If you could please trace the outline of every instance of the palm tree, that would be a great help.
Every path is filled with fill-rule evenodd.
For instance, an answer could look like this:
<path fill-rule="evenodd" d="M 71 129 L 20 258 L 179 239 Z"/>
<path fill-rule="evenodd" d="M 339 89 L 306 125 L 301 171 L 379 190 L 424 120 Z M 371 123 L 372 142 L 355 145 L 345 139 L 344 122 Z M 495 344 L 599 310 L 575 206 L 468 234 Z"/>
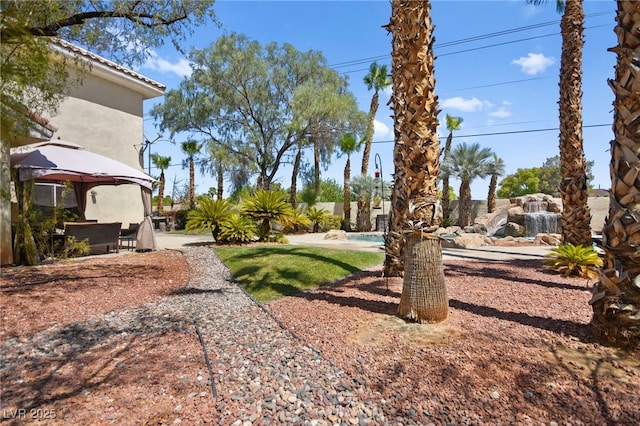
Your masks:
<path fill-rule="evenodd" d="M 588 181 L 583 146 L 582 121 L 582 92 L 581 88 L 584 15 L 583 0 L 556 0 L 557 12 L 563 12 L 561 20 L 562 49 L 559 82 L 560 91 L 559 108 L 559 121 L 560 133 L 559 137 L 561 173 L 562 177 L 559 189 L 563 204 L 563 210 L 561 220 L 563 241 L 575 245 L 590 245 L 592 241 L 590 221 L 591 216 L 588 204 Z M 527 0 L 528 3 L 539 4 L 546 0 Z"/>
<path fill-rule="evenodd" d="M 277 240 L 279 234 L 273 232 L 272 227 L 273 222 L 285 221 L 293 215 L 293 209 L 290 204 L 286 201 L 286 197 L 282 192 L 267 190 L 257 190 L 255 194 L 244 201 L 242 206 L 241 213 L 245 215 L 249 216 L 259 223 L 258 228 L 258 235 L 259 241 L 273 241 Z"/>
<path fill-rule="evenodd" d="M 490 161 L 494 153 L 488 148 L 482 148 L 477 143 L 470 145 L 463 143 L 453 150 L 450 156 L 442 165 L 442 171 L 444 175 L 451 176 L 460 180 L 458 225 L 462 227 L 470 225 L 471 220 L 471 193 L 470 184 L 476 178 L 484 178 L 490 171 Z"/>
<path fill-rule="evenodd" d="M 505 172 L 505 165 L 503 160 L 494 153 L 493 158 L 489 164 L 489 169 L 488 174 L 491 175 L 490 183 L 488 192 L 487 203 L 487 209 L 488 213 L 494 212 L 496 207 L 496 189 L 497 185 L 498 177 L 503 175 Z"/>
<path fill-rule="evenodd" d="M 406 269 L 398 312 L 401 318 L 423 322 L 435 322 L 444 320 L 448 315 L 448 302 L 443 270 L 440 241 L 431 236 L 443 220 L 438 198 L 438 188 L 440 148 L 437 134 L 438 120 L 437 97 L 435 93 L 435 86 L 432 26 L 430 12 L 431 6 L 428 1 L 410 1 L 392 0 L 392 14 L 387 28 L 392 34 L 392 68 L 393 93 L 391 101 L 394 114 L 394 181 L 391 193 L 390 229 L 385 242 L 386 255 L 384 269 L 385 276 L 399 275 L 405 268 L 401 259 L 406 256 Z"/>
<path fill-rule="evenodd" d="M 347 155 L 347 159 L 344 170 L 344 196 L 343 200 L 344 220 L 343 229 L 346 231 L 351 231 L 351 206 L 350 183 L 350 155 L 359 150 L 365 140 L 357 140 L 355 136 L 351 134 L 342 134 L 340 148 L 343 154 Z"/>
<path fill-rule="evenodd" d="M 446 126 L 449 133 L 447 137 L 443 154 L 443 162 L 446 161 L 449 156 L 451 149 L 453 135 L 453 131 L 459 130 L 463 122 L 462 117 L 453 117 L 446 113 Z M 449 219 L 450 215 L 449 207 L 450 203 L 449 194 L 449 177 L 443 174 L 442 181 L 442 204 L 443 216 L 445 221 Z"/>
<path fill-rule="evenodd" d="M 612 50 L 618 55 L 615 70 L 615 81 L 609 82 L 615 94 L 614 107 L 614 139 L 611 143 L 610 174 L 612 178 L 609 210 L 603 229 L 604 266 L 600 271 L 599 280 L 594 287 L 591 301 L 593 312 L 592 324 L 594 333 L 602 342 L 622 347 L 640 347 L 640 253 L 637 248 L 640 243 L 640 221 L 638 217 L 639 179 L 637 171 L 640 167 L 640 94 L 637 88 L 639 81 L 637 73 L 640 44 L 637 37 L 637 29 L 640 25 L 640 1 L 617 1 L 617 25 L 615 31 L 618 37 L 618 46 Z"/>
<path fill-rule="evenodd" d="M 169 166 L 171 161 L 171 157 L 167 157 L 156 154 L 152 154 L 151 158 L 154 166 L 160 170 L 159 186 L 158 193 L 158 214 L 162 215 L 164 212 L 163 202 L 165 185 L 165 176 L 164 172 Z"/>
<path fill-rule="evenodd" d="M 181 147 L 183 151 L 187 156 L 187 158 L 183 163 L 183 168 L 187 162 L 188 163 L 189 171 L 189 208 L 193 210 L 196 206 L 195 195 L 195 157 L 200 151 L 203 145 L 196 141 L 190 140 L 181 143 Z"/>
<path fill-rule="evenodd" d="M 363 78 L 368 90 L 375 89 L 371 101 L 365 137 L 365 142 L 361 170 L 362 175 L 368 174 L 368 167 L 374 130 L 374 121 L 379 105 L 379 91 L 391 86 L 392 82 L 388 75 L 388 70 L 386 65 L 379 65 L 374 61 L 370 66 L 368 74 Z M 370 213 L 369 204 L 362 198 L 358 198 L 357 227 L 359 231 L 371 231 Z"/>

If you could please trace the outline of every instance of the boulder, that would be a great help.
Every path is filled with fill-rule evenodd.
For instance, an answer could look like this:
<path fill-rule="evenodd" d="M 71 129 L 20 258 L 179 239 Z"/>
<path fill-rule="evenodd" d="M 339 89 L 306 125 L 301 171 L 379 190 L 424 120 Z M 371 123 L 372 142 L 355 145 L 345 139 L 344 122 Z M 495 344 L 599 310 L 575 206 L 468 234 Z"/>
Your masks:
<path fill-rule="evenodd" d="M 524 236 L 526 231 L 524 225 L 514 222 L 509 222 L 505 227 L 504 231 L 504 235 L 506 236 L 517 237 L 522 237 Z"/>
<path fill-rule="evenodd" d="M 559 234 L 547 234 L 541 233 L 537 234 L 534 240 L 534 244 L 542 245 L 559 246 L 562 242 L 562 236 Z"/>
<path fill-rule="evenodd" d="M 347 239 L 347 235 L 346 231 L 342 230 L 330 230 L 325 234 L 324 239 L 331 240 L 345 240 Z"/>

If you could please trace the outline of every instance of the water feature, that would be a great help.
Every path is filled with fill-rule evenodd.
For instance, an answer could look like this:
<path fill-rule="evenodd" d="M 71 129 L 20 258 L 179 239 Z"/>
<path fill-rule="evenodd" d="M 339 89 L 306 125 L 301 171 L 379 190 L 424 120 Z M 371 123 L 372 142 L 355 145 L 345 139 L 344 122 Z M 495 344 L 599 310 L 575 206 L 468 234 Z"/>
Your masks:
<path fill-rule="evenodd" d="M 558 215 L 555 213 L 547 211 L 548 203 L 543 201 L 531 201 L 523 203 L 524 217 L 525 237 L 535 237 L 539 233 L 557 233 L 558 229 Z"/>

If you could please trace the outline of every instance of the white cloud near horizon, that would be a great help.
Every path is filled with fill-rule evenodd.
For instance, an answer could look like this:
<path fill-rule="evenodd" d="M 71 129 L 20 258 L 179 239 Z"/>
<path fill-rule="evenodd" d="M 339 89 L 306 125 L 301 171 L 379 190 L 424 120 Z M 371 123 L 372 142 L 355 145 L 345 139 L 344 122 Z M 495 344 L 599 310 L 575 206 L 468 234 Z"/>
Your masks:
<path fill-rule="evenodd" d="M 393 138 L 393 134 L 391 129 L 385 124 L 377 120 L 374 120 L 374 134 L 372 140 L 376 141 L 377 140 L 385 140 L 389 139 L 389 137 Z"/>
<path fill-rule="evenodd" d="M 454 98 L 449 98 L 442 101 L 441 107 L 464 112 L 474 112 L 479 111 L 486 107 L 490 107 L 491 105 L 489 102 L 481 100 L 475 97 L 470 99 L 466 99 L 462 97 L 452 97 Z"/>
<path fill-rule="evenodd" d="M 544 72 L 547 68 L 555 63 L 555 59 L 552 57 L 546 57 L 543 53 L 537 54 L 533 53 L 529 53 L 527 57 L 521 57 L 512 61 L 512 63 L 520 66 L 522 72 L 528 75 L 533 75 Z"/>
<path fill-rule="evenodd" d="M 192 72 L 189 61 L 184 58 L 180 58 L 177 62 L 171 62 L 159 56 L 156 51 L 152 51 L 145 63 L 140 67 L 164 73 L 172 73 L 182 78 L 190 76 Z"/>

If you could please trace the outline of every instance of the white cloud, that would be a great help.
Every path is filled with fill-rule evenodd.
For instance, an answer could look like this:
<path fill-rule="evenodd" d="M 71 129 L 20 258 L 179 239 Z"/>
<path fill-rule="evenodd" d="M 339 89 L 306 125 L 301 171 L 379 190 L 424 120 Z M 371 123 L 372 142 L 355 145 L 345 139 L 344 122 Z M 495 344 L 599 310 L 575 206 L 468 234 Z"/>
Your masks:
<path fill-rule="evenodd" d="M 441 107 L 444 108 L 466 112 L 473 112 L 482 110 L 485 107 L 489 107 L 491 104 L 485 101 L 483 101 L 474 97 L 470 99 L 466 99 L 461 97 L 453 97 L 442 101 Z"/>
<path fill-rule="evenodd" d="M 488 114 L 489 116 L 499 118 L 506 118 L 510 116 L 511 116 L 511 112 L 506 108 L 503 106 L 501 107 L 500 107 L 496 110 Z"/>
<path fill-rule="evenodd" d="M 385 140 L 389 138 L 391 136 L 393 136 L 392 131 L 387 125 L 377 120 L 374 120 L 374 131 L 373 140 Z"/>
<path fill-rule="evenodd" d="M 529 75 L 533 75 L 544 72 L 547 68 L 555 63 L 554 57 L 547 57 L 542 54 L 529 53 L 527 57 L 521 57 L 518 59 L 512 61 L 513 64 L 519 65 L 524 73 Z"/>
<path fill-rule="evenodd" d="M 157 55 L 157 52 L 151 52 L 148 58 L 142 66 L 142 68 L 158 71 L 162 73 L 173 73 L 180 77 L 187 77 L 191 75 L 192 70 L 189 62 L 185 58 L 181 58 L 176 62 L 171 62 Z"/>

